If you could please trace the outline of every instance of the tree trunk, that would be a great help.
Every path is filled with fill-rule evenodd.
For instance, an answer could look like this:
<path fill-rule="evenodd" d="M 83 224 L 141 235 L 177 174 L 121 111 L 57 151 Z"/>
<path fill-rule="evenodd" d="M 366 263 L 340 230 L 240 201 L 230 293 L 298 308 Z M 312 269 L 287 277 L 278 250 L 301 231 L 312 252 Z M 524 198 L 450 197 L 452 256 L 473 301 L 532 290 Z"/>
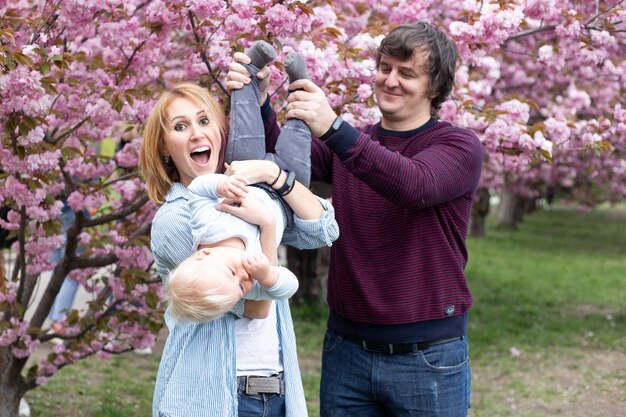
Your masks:
<path fill-rule="evenodd" d="M 497 226 L 515 229 L 518 223 L 521 219 L 517 210 L 519 203 L 519 197 L 516 193 L 509 191 L 504 191 L 500 194 L 501 199 L 495 223 Z"/>
<path fill-rule="evenodd" d="M 288 246 L 287 251 L 287 267 L 298 277 L 300 285 L 299 289 L 292 298 L 293 302 L 299 304 L 306 302 L 326 303 L 326 297 L 329 259 L 330 255 L 330 248 L 326 247 L 310 250 L 299 250 Z M 313 193 L 323 198 L 330 198 L 332 194 L 332 187 L 328 184 L 314 181 L 310 184 L 310 188 Z"/>
<path fill-rule="evenodd" d="M 10 371 L 12 369 L 11 362 L 13 357 L 9 351 L 9 347 L 4 346 L 0 348 L 0 417 L 18 417 L 19 404 L 21 396 L 18 393 L 18 385 Z M 0 246 L 0 284 L 6 279 L 5 274 L 4 261 L 4 249 Z"/>
<path fill-rule="evenodd" d="M 305 302 L 325 302 L 327 285 L 328 269 L 328 264 L 330 248 L 326 247 L 310 250 L 299 250 L 288 246 L 287 251 L 287 258 L 288 268 L 298 277 L 300 285 L 299 289 L 292 298 L 294 303 L 301 304 Z"/>
<path fill-rule="evenodd" d="M 523 214 L 529 214 L 535 212 L 537 209 L 537 198 L 535 197 L 527 197 L 523 199 Z"/>
<path fill-rule="evenodd" d="M 476 196 L 476 200 L 473 207 L 471 220 L 470 223 L 470 236 L 477 238 L 485 237 L 485 230 L 486 218 L 490 210 L 490 194 L 488 188 L 478 188 Z"/>
<path fill-rule="evenodd" d="M 13 362 L 13 356 L 9 351 L 9 347 L 0 347 L 0 417 L 18 417 L 20 399 L 24 394 L 23 381 Z"/>

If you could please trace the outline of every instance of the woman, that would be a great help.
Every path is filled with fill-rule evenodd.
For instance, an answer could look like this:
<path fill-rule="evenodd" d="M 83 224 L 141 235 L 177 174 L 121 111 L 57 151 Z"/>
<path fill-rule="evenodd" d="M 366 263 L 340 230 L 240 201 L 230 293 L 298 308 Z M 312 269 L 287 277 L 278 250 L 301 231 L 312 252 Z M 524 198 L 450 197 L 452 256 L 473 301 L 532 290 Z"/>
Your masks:
<path fill-rule="evenodd" d="M 256 402 L 263 401 L 266 407 L 278 402 L 274 415 L 299 417 L 307 414 L 295 348 L 295 334 L 287 301 L 277 301 L 275 309 L 270 308 L 272 302 L 247 302 L 242 306 L 240 302 L 234 310 L 245 317 L 235 319 L 235 315 L 229 314 L 207 323 L 179 325 L 172 321 L 168 309 L 164 317 L 170 331 L 158 372 L 153 403 L 153 416 L 231 416 L 244 415 L 246 410 L 238 407 L 237 388 L 244 392 L 239 401 L 253 408 Z M 161 205 L 152 223 L 151 245 L 158 272 L 166 285 L 169 272 L 193 253 L 187 187 L 196 176 L 221 171 L 227 133 L 227 120 L 221 108 L 206 90 L 192 84 L 179 84 L 163 94 L 154 107 L 146 125 L 140 155 L 140 166 L 152 201 Z M 325 200 L 315 197 L 307 188 L 297 184 L 284 199 L 294 211 L 293 226 L 284 231 L 283 242 L 301 248 L 311 248 L 332 242 L 338 235 L 332 207 Z M 264 182 L 280 190 L 288 179 L 283 175 L 276 181 L 278 166 L 270 161 L 238 161 L 232 163 L 227 173 L 236 172 L 250 183 Z M 226 206 L 225 210 L 253 223 L 255 216 L 255 201 L 245 198 L 239 207 Z M 267 387 L 278 387 L 277 395 L 255 394 L 253 381 Z M 285 371 L 277 378 L 265 375 L 278 367 Z M 262 378 L 237 377 L 237 373 L 245 375 L 258 375 Z M 242 354 L 242 350 L 253 351 L 252 358 Z M 270 335 L 269 339 L 257 334 Z"/>

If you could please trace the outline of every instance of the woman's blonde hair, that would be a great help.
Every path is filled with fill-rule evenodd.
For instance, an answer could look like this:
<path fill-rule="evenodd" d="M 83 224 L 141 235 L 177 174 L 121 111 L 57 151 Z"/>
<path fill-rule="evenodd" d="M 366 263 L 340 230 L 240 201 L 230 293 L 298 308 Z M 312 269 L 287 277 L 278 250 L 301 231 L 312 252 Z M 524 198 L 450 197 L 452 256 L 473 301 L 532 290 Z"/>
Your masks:
<path fill-rule="evenodd" d="M 165 148 L 164 139 L 168 131 L 167 110 L 170 104 L 177 98 L 185 98 L 191 100 L 206 111 L 211 121 L 217 123 L 221 136 L 221 144 L 216 172 L 222 169 L 227 139 L 228 123 L 223 109 L 206 89 L 191 83 L 185 82 L 176 84 L 162 94 L 155 104 L 146 123 L 139 155 L 139 163 L 140 171 L 147 184 L 148 195 L 151 201 L 159 205 L 164 203 L 166 195 L 173 183 L 181 179 L 177 168 L 171 160 L 165 161 L 163 152 Z"/>

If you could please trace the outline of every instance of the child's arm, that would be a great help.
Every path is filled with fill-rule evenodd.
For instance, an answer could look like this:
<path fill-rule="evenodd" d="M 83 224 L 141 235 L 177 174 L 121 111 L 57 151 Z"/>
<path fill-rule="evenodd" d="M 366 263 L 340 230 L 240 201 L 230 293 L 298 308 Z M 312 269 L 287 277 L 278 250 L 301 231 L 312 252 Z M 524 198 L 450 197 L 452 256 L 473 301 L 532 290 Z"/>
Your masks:
<path fill-rule="evenodd" d="M 188 187 L 189 191 L 206 198 L 217 199 L 222 197 L 229 198 L 244 198 L 247 193 L 246 184 L 247 186 L 246 180 L 240 176 L 236 175 L 228 176 L 221 174 L 205 174 L 197 177 L 190 183 Z"/>
<path fill-rule="evenodd" d="M 247 300 L 286 299 L 292 296 L 297 291 L 299 284 L 297 278 L 291 271 L 286 268 L 272 265 L 267 257 L 264 254 L 248 255 L 244 260 L 243 264 L 250 277 L 256 280 L 255 284 L 251 290 L 243 297 Z"/>
<path fill-rule="evenodd" d="M 253 300 L 282 300 L 287 299 L 294 295 L 299 287 L 299 283 L 296 277 L 289 269 L 282 267 L 275 267 L 279 272 L 279 277 L 275 285 L 269 288 L 266 288 L 256 282 L 250 291 L 243 297 L 247 302 Z"/>

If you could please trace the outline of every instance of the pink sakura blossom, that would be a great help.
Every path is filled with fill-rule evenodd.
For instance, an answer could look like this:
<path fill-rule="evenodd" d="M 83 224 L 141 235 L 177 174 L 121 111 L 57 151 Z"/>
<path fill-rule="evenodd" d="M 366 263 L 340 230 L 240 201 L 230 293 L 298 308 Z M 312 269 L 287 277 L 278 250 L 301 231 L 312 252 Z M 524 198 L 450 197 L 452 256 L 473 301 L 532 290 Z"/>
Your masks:
<path fill-rule="evenodd" d="M 524 103 L 518 100 L 508 100 L 510 101 L 503 102 L 497 106 L 496 105 L 497 110 L 504 111 L 507 113 L 503 116 L 513 121 L 525 123 L 527 122 L 530 116 L 530 106 L 526 103 Z"/>
<path fill-rule="evenodd" d="M 27 172 L 30 174 L 37 174 L 46 173 L 50 171 L 58 168 L 58 162 L 61 155 L 60 151 L 56 150 L 51 152 L 45 152 L 38 154 L 32 154 L 27 156 L 24 161 L 24 167 L 23 172 Z"/>
<path fill-rule="evenodd" d="M 202 20 L 213 18 L 217 15 L 225 13 L 227 4 L 225 2 L 221 2 L 213 0 L 201 0 L 197 1 L 189 2 L 189 5 L 199 19 Z"/>
<path fill-rule="evenodd" d="M 571 20 L 563 24 L 557 26 L 555 30 L 557 35 L 561 38 L 567 38 L 576 39 L 580 36 L 582 29 L 580 22 L 576 20 Z"/>
<path fill-rule="evenodd" d="M 528 18 L 539 19 L 551 19 L 556 17 L 560 10 L 556 6 L 556 0 L 527 0 L 525 4 L 523 12 Z"/>
<path fill-rule="evenodd" d="M 138 162 L 138 153 L 140 141 L 135 139 L 134 141 L 126 145 L 123 149 L 116 153 L 115 158 L 117 162 L 117 167 L 128 168 L 132 168 L 137 166 Z"/>
<path fill-rule="evenodd" d="M 120 236 L 118 232 L 116 231 L 111 231 L 109 234 L 109 238 L 111 239 L 111 243 L 116 246 L 120 246 L 126 243 L 128 238 L 124 236 Z"/>
<path fill-rule="evenodd" d="M 552 142 L 556 143 L 557 145 L 565 142 L 569 139 L 571 134 L 571 130 L 569 126 L 564 122 L 551 117 L 545 120 L 546 131 L 545 132 Z"/>
<path fill-rule="evenodd" d="M 293 33 L 305 33 L 310 32 L 311 24 L 311 17 L 298 8 L 289 8 L 283 4 L 278 3 L 267 9 L 264 15 L 267 20 L 267 27 L 269 31 L 281 37 L 288 37 Z"/>
<path fill-rule="evenodd" d="M 21 341 L 22 348 L 20 344 L 14 345 L 11 351 L 13 355 L 17 358 L 28 358 L 41 343 L 37 339 L 33 339 L 30 335 L 26 334 Z"/>
<path fill-rule="evenodd" d="M 10 304 L 15 302 L 17 294 L 18 286 L 17 282 L 9 281 L 5 281 L 3 285 L 0 289 L 0 303 L 6 303 Z"/>
<path fill-rule="evenodd" d="M 0 111 L 4 114 L 8 114 L 12 112 L 20 112 L 32 116 L 36 116 L 45 113 L 49 107 L 50 101 L 43 93 L 43 88 L 41 84 L 41 74 L 33 70 L 29 70 L 23 67 L 18 67 L 17 69 L 0 76 Z"/>
<path fill-rule="evenodd" d="M 148 248 L 144 247 L 132 247 L 124 248 L 116 247 L 115 252 L 119 259 L 118 263 L 120 267 L 128 267 L 131 265 L 137 265 L 141 269 L 147 269 L 152 261 L 151 254 Z"/>
<path fill-rule="evenodd" d="M 552 156 L 553 142 L 550 141 L 546 139 L 541 131 L 537 131 L 533 136 L 532 141 L 534 143 L 535 147 L 544 151 L 547 152 L 548 155 Z"/>
<path fill-rule="evenodd" d="M 85 195 L 76 191 L 71 193 L 67 200 L 67 201 L 70 206 L 74 211 L 79 212 L 85 210 L 96 209 L 105 204 L 106 200 L 104 196 Z"/>

